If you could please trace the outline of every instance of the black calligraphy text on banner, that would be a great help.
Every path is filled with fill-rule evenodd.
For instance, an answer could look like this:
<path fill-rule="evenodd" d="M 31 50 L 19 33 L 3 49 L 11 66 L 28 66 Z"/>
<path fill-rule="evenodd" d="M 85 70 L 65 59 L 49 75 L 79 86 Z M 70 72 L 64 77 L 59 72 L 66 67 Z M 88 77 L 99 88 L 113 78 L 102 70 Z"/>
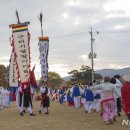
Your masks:
<path fill-rule="evenodd" d="M 16 69 L 16 64 L 14 54 L 14 52 L 12 51 L 10 64 L 9 69 L 9 86 L 12 87 L 18 87 L 18 77 Z"/>
<path fill-rule="evenodd" d="M 41 71 L 41 74 L 44 82 L 45 81 L 46 82 L 48 78 L 48 58 L 49 44 L 49 38 L 47 37 L 40 37 L 39 40 L 39 44 L 38 42 L 39 47 L 40 57 Z"/>
<path fill-rule="evenodd" d="M 30 76 L 30 71 L 29 73 L 30 67 L 30 49 L 29 45 L 30 41 L 29 43 L 30 38 L 29 35 L 30 37 L 28 30 L 28 25 L 18 24 L 19 25 L 12 26 L 13 33 L 12 40 L 12 44 L 14 51 L 16 61 L 17 69 L 21 83 L 24 84 L 28 84 Z"/>

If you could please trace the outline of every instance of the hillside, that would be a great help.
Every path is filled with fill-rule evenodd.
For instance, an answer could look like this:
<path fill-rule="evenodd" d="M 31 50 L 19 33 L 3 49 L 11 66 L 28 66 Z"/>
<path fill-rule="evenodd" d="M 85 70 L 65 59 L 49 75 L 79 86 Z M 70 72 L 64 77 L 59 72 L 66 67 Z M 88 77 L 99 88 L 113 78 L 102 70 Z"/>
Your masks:
<path fill-rule="evenodd" d="M 122 76 L 130 73 L 130 67 L 126 68 L 120 69 L 103 69 L 95 71 L 95 73 L 101 74 L 104 78 L 104 76 L 108 76 L 112 77 L 117 74 Z M 66 76 L 68 77 L 64 77 L 62 78 L 66 81 L 68 81 L 73 77 L 71 76 Z"/>
<path fill-rule="evenodd" d="M 130 73 L 130 67 L 126 68 L 120 69 L 107 69 L 97 70 L 96 73 L 101 74 L 103 76 L 110 76 L 111 77 L 117 74 L 118 74 L 122 76 Z"/>

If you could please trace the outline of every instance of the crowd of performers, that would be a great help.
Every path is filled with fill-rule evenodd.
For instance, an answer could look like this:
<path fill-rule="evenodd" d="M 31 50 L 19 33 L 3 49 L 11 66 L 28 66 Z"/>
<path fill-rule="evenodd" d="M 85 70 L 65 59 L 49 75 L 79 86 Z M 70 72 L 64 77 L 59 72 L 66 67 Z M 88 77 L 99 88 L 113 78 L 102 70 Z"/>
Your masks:
<path fill-rule="evenodd" d="M 108 77 L 104 77 L 103 81 L 99 84 L 96 84 L 96 82 L 92 83 L 88 83 L 84 85 L 80 85 L 76 83 L 72 85 L 63 87 L 55 88 L 57 89 L 52 89 L 48 88 L 47 84 L 45 84 L 39 87 L 40 97 L 41 95 L 41 100 L 39 106 L 39 114 L 43 113 L 45 114 L 49 114 L 49 110 L 48 109 L 50 105 L 50 101 L 56 101 L 62 104 L 67 101 L 68 105 L 68 106 L 72 106 L 76 108 L 77 109 L 83 107 L 86 114 L 88 113 L 95 112 L 100 112 L 102 118 L 106 125 L 107 124 L 113 124 L 117 117 L 121 115 L 122 107 L 125 112 L 128 118 L 129 121 L 130 119 L 130 77 L 124 78 L 125 82 L 122 84 L 119 79 L 121 78 L 118 74 L 117 76 L 116 76 L 112 78 Z M 33 87 L 24 85 L 24 87 L 19 86 L 17 91 L 16 94 L 16 103 L 20 113 L 20 116 L 24 116 L 24 113 L 29 112 L 30 117 L 31 116 L 35 116 L 34 112 L 33 111 L 33 105 L 32 101 L 34 96 L 34 89 Z M 9 92 L 8 90 L 1 87 L 0 88 L 0 109 L 3 109 L 3 107 L 8 107 L 10 106 L 9 99 Z"/>
<path fill-rule="evenodd" d="M 23 88 L 20 86 L 19 86 L 17 91 L 16 94 L 16 103 L 18 108 L 20 112 L 20 116 L 24 116 L 24 112 L 25 113 L 29 112 L 30 116 L 35 116 L 34 112 L 33 111 L 33 100 L 35 100 L 35 94 L 36 92 L 35 87 L 34 89 L 31 85 L 29 86 L 24 85 L 24 88 Z M 41 98 L 40 97 L 41 101 L 40 103 L 39 107 L 40 106 L 39 110 L 39 114 L 43 113 L 45 114 L 49 114 L 48 107 L 50 106 L 50 102 L 48 94 L 48 89 L 47 84 L 45 84 L 41 86 L 39 90 Z"/>
<path fill-rule="evenodd" d="M 84 107 L 85 113 L 98 112 L 100 112 L 102 118 L 106 125 L 107 124 L 113 124 L 116 119 L 119 115 L 120 118 L 122 109 L 122 107 L 125 112 L 128 118 L 129 121 L 130 119 L 130 78 L 129 76 L 129 80 L 124 79 L 125 81 L 123 84 L 119 81 L 120 77 L 121 76 L 117 75 L 116 76 L 112 78 L 108 77 L 104 77 L 103 81 L 99 84 L 93 83 L 88 83 L 85 85 L 79 85 L 77 84 L 71 85 L 68 87 L 61 87 L 55 90 L 52 95 L 53 95 L 51 100 L 55 100 L 62 104 L 65 102 L 68 102 L 68 106 L 73 106 L 76 108 Z"/>

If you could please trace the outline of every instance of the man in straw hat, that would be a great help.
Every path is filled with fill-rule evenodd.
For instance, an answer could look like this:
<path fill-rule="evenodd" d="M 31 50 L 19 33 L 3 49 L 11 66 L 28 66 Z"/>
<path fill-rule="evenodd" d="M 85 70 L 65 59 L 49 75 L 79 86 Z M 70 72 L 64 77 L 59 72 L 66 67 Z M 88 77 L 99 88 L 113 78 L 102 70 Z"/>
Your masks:
<path fill-rule="evenodd" d="M 128 120 L 130 120 L 130 74 L 123 76 L 124 83 L 122 89 L 122 99 L 123 109 L 125 112 L 127 116 Z"/>

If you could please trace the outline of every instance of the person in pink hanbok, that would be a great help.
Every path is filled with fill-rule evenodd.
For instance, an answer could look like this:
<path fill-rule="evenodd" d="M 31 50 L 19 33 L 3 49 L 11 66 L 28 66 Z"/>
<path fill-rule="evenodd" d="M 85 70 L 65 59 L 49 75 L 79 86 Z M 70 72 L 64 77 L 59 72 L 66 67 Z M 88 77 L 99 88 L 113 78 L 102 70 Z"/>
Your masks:
<path fill-rule="evenodd" d="M 115 93 L 120 97 L 121 97 L 120 93 L 118 91 L 115 86 L 111 83 L 110 82 L 109 83 L 110 79 L 109 77 L 104 77 L 104 82 L 102 84 L 96 85 L 95 86 L 90 88 L 90 89 L 95 90 L 100 90 L 102 91 L 101 102 L 101 115 L 103 119 L 103 121 L 107 124 L 113 124 L 113 121 L 115 117 L 115 109 L 116 105 L 115 107 L 114 97 L 114 93 Z"/>

